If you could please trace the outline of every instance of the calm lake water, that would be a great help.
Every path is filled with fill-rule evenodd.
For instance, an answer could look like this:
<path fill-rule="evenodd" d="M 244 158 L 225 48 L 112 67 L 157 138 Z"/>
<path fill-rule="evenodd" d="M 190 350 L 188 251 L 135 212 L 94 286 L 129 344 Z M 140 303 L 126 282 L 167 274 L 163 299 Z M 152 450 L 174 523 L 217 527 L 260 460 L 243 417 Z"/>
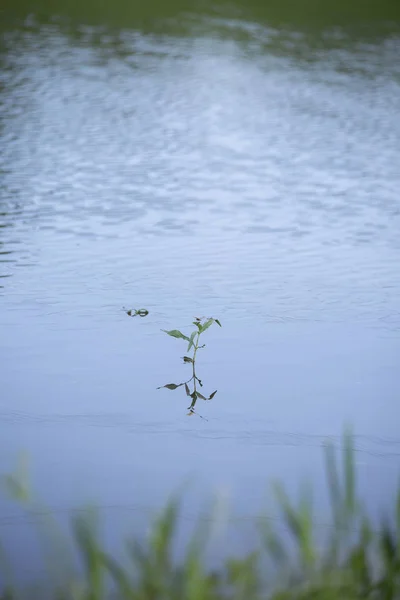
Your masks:
<path fill-rule="evenodd" d="M 304 477 L 314 481 L 322 522 L 325 503 L 321 448 L 328 437 L 338 443 L 345 423 L 353 425 L 360 489 L 372 511 L 378 512 L 397 484 L 400 452 L 399 404 L 400 388 L 400 21 L 378 20 L 358 28 L 352 23 L 281 24 L 285 19 L 243 10 L 185 10 L 173 4 L 169 15 L 120 14 L 122 0 L 105 15 L 68 3 L 64 13 L 50 14 L 45 1 L 36 15 L 19 2 L 3 10 L 0 53 L 0 361 L 1 383 L 0 412 L 2 472 L 11 471 L 21 450 L 29 453 L 34 489 L 59 515 L 90 500 L 99 505 L 112 538 L 128 522 L 138 531 L 181 483 L 189 482 L 182 519 L 190 525 L 210 493 L 222 487 L 231 499 L 232 514 L 243 523 L 266 507 L 267 481 L 278 476 L 293 495 Z M 194 315 L 215 315 L 224 327 L 207 330 L 207 347 L 199 354 L 198 371 L 207 393 L 219 389 L 212 401 L 197 403 L 198 415 L 187 416 L 188 401 L 182 388 L 172 391 L 156 387 L 186 379 L 183 342 L 166 337 L 159 329 L 181 328 L 187 334 Z M 17 556 L 28 552 L 26 519 L 14 505 L 1 504 L 0 532 Z M 130 319 L 122 308 L 148 308 L 148 317 Z"/>

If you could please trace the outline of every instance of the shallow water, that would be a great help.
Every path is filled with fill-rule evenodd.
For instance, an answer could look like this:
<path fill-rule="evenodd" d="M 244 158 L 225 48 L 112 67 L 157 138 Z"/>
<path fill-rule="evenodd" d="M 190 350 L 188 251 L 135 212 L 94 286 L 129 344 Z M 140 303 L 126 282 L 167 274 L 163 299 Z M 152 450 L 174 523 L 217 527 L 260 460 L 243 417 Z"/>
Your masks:
<path fill-rule="evenodd" d="M 128 519 L 139 528 L 148 512 L 162 505 L 169 493 L 189 477 L 190 491 L 183 515 L 191 522 L 201 502 L 217 485 L 228 489 L 237 515 L 246 520 L 262 508 L 268 478 L 280 477 L 293 494 L 302 478 L 312 478 L 322 499 L 321 448 L 327 438 L 338 440 L 345 423 L 351 423 L 356 434 L 356 455 L 363 495 L 373 511 L 380 511 L 382 489 L 390 494 L 397 482 L 399 458 L 400 250 L 399 152 L 400 148 L 400 28 L 393 22 L 384 35 L 366 37 L 345 29 L 315 30 L 310 35 L 292 28 L 278 29 L 264 22 L 187 12 L 177 20 L 122 27 L 15 16 L 4 23 L 1 50 L 0 329 L 2 468 L 11 469 L 20 450 L 29 452 L 35 489 L 59 513 L 93 498 L 111 522 Z M 180 363 L 185 347 L 159 330 L 179 327 L 187 334 L 194 314 L 218 316 L 224 328 L 210 329 L 197 367 L 207 392 L 219 389 L 213 401 L 197 404 L 198 414 L 188 417 L 184 391 L 156 390 L 161 384 L 183 381 L 188 368 Z M 24 519 L 7 505 L 0 524 L 18 546 L 24 538 Z M 130 319 L 122 308 L 147 307 L 148 317 Z"/>

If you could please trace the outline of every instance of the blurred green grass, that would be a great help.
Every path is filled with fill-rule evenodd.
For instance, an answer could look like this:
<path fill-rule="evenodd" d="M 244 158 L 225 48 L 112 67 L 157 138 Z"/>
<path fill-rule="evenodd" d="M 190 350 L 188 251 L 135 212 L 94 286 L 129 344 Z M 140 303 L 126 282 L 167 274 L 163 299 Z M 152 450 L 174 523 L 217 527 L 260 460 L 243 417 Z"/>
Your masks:
<path fill-rule="evenodd" d="M 110 27 L 124 30 L 129 29 L 144 28 L 161 33 L 168 28 L 168 21 L 184 22 L 189 14 L 190 21 L 213 17 L 249 21 L 272 27 L 287 27 L 302 31 L 319 30 L 329 28 L 362 26 L 375 27 L 380 31 L 383 24 L 400 23 L 400 2 L 396 0 L 327 0 L 199 0 L 150 0 L 143 2 L 136 0 L 84 0 L 37 0 L 33 3 L 26 0 L 3 0 L 0 6 L 1 21 L 5 24 L 10 18 L 15 17 L 23 21 L 33 17 L 39 22 L 46 23 L 66 21 L 74 25 Z"/>
<path fill-rule="evenodd" d="M 153 524 L 146 545 L 140 544 L 132 537 L 126 541 L 127 563 L 121 564 L 105 548 L 100 535 L 100 523 L 96 511 L 71 517 L 70 526 L 73 543 L 71 549 L 58 528 L 57 522 L 50 517 L 41 533 L 46 539 L 49 555 L 49 579 L 29 587 L 20 587 L 17 569 L 13 574 L 5 569 L 1 578 L 10 582 L 0 591 L 2 600 L 26 599 L 89 600 L 123 599 L 148 600 L 244 600 L 254 599 L 287 600 L 350 600 L 361 599 L 394 600 L 400 598 L 400 488 L 392 515 L 374 529 L 357 495 L 352 435 L 345 432 L 340 461 L 333 446 L 327 445 L 325 451 L 326 474 L 331 504 L 331 526 L 329 536 L 322 545 L 317 545 L 311 490 L 305 491 L 296 507 L 292 503 L 280 483 L 274 489 L 280 512 L 289 534 L 281 535 L 268 518 L 257 520 L 259 539 L 253 551 L 239 558 L 225 557 L 223 566 L 215 572 L 206 567 L 204 557 L 211 531 L 213 518 L 200 522 L 185 550 L 183 560 L 173 558 L 172 546 L 179 522 L 179 498 L 172 499 Z M 28 509 L 39 506 L 32 497 L 26 470 L 22 466 L 17 472 L 6 477 L 5 484 L 10 496 Z M 3 548 L 2 566 L 6 565 L 6 553 Z"/>

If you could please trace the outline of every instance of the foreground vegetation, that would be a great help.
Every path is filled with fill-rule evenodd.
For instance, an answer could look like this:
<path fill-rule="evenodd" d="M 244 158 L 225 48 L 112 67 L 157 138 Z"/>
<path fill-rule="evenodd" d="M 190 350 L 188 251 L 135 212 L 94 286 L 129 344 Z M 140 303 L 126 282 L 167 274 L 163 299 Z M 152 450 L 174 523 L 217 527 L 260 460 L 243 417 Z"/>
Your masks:
<path fill-rule="evenodd" d="M 120 564 L 107 551 L 101 541 L 95 514 L 70 518 L 73 548 L 66 557 L 67 540 L 60 545 L 55 521 L 42 535 L 49 535 L 51 556 L 60 568 L 56 578 L 49 564 L 49 576 L 47 582 L 24 589 L 18 583 L 18 571 L 0 593 L 1 600 L 13 600 L 17 598 L 67 600 L 104 600 L 108 599 L 161 600 L 246 600 L 254 599 L 287 600 L 346 600 L 367 599 L 388 600 L 400 598 L 400 489 L 393 514 L 374 529 L 357 497 L 351 437 L 345 434 L 341 461 L 337 462 L 334 447 L 326 447 L 326 470 L 332 508 L 332 527 L 327 539 L 317 545 L 310 493 L 304 494 L 298 506 L 293 507 L 281 485 L 274 488 L 286 531 L 279 534 L 267 518 L 259 520 L 260 541 L 254 551 L 239 559 L 227 557 L 222 568 L 215 572 L 205 567 L 204 555 L 210 531 L 203 521 L 187 546 L 183 560 L 179 562 L 172 557 L 172 545 L 179 518 L 179 501 L 171 501 L 153 525 L 147 544 L 139 545 L 132 539 L 127 541 L 127 560 Z M 5 478 L 8 491 L 28 508 L 38 508 L 31 499 L 25 476 L 19 473 Z"/>

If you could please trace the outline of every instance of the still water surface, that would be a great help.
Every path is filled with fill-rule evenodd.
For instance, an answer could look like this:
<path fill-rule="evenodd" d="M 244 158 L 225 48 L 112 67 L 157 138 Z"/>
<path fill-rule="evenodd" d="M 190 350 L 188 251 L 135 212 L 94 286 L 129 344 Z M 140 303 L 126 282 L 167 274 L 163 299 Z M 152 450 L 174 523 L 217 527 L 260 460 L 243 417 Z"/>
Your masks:
<path fill-rule="evenodd" d="M 245 520 L 263 508 L 267 480 L 281 477 L 292 494 L 305 476 L 313 480 L 323 507 L 321 446 L 328 437 L 337 440 L 346 422 L 355 430 L 360 486 L 372 511 L 381 507 L 379 496 L 390 495 L 397 480 L 400 451 L 399 411 L 400 385 L 400 34 L 395 23 L 385 36 L 365 38 L 340 30 L 314 32 L 312 36 L 247 20 L 185 13 L 180 20 L 146 27 L 112 27 L 39 19 L 32 15 L 3 23 L 1 52 L 0 267 L 1 470 L 11 469 L 20 450 L 29 452 L 35 489 L 60 513 L 91 499 L 99 504 L 108 524 L 129 520 L 137 529 L 182 481 L 190 482 L 183 518 L 191 522 L 203 500 L 219 485 L 231 496 L 235 514 Z M 183 391 L 156 390 L 157 386 L 184 380 L 188 369 L 180 361 L 186 347 L 159 331 L 177 327 L 188 334 L 194 314 L 218 316 L 224 328 L 207 331 L 207 346 L 199 357 L 198 370 L 207 392 L 219 389 L 212 402 L 198 404 L 198 415 L 187 416 L 188 401 Z M 0 526 L 19 552 L 25 536 L 24 521 L 13 506 L 3 505 Z M 147 307 L 148 317 L 129 319 L 122 308 Z"/>

